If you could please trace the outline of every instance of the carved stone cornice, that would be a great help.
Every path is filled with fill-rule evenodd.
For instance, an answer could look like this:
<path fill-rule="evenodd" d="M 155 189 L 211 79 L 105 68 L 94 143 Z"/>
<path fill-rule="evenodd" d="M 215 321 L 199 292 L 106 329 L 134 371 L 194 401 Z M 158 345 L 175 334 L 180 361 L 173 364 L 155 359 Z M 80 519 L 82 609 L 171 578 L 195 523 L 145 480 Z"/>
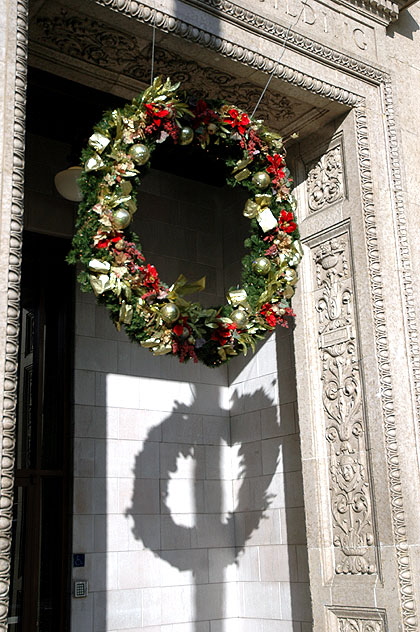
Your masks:
<path fill-rule="evenodd" d="M 350 107 L 356 106 L 361 97 L 340 86 L 332 84 L 276 61 L 256 51 L 237 44 L 187 22 L 181 20 L 168 13 L 153 8 L 137 0 L 94 0 L 97 5 L 103 6 L 147 24 L 155 26 L 165 32 L 174 34 L 217 52 L 223 56 L 245 64 L 250 67 L 266 73 L 272 73 L 275 77 L 304 90 Z M 299 35 L 297 40 L 310 43 L 314 51 L 319 48 L 332 53 L 332 57 L 337 56 L 337 66 L 347 69 L 345 57 L 336 52 Z M 371 69 L 372 78 L 377 84 L 384 76 L 372 67 L 355 64 L 355 69 L 348 72 L 369 76 L 368 70 Z M 266 34 L 261 32 L 263 26 L 268 26 L 269 22 L 265 21 L 256 14 L 242 10 L 242 14 L 251 14 L 256 22 L 261 22 L 260 36 Z M 296 40 L 296 44 L 300 49 L 300 44 Z"/>
<path fill-rule="evenodd" d="M 41 48 L 44 42 L 48 41 L 48 49 L 52 55 L 56 53 L 97 66 L 141 83 L 145 89 L 150 80 L 151 45 L 141 48 L 134 34 L 117 31 L 107 23 L 67 9 L 57 4 L 45 14 L 38 16 L 31 25 L 31 45 L 37 54 L 46 54 Z M 260 87 L 248 81 L 241 80 L 226 71 L 201 64 L 194 60 L 182 58 L 179 54 L 158 46 L 154 50 L 154 69 L 156 75 L 163 74 L 171 77 L 174 82 L 180 81 L 189 94 L 209 98 L 218 98 L 222 89 L 225 100 L 230 100 L 246 110 L 250 103 L 256 103 L 261 93 Z M 298 104 L 294 103 L 286 96 L 268 92 L 259 110 L 259 115 L 272 127 L 284 127 L 293 115 Z M 302 112 L 306 113 L 307 105 L 303 111 L 301 103 Z"/>
<path fill-rule="evenodd" d="M 356 77 L 363 77 L 377 85 L 384 80 L 384 73 L 378 68 L 363 62 L 348 55 L 294 31 L 290 27 L 246 9 L 228 0 L 182 0 L 187 4 L 198 7 L 205 11 L 222 19 L 237 24 L 242 28 L 258 34 L 273 42 L 280 43 L 289 49 L 297 51 L 315 59 L 322 59 L 331 66 L 343 70 Z M 111 4 L 114 0 L 95 0 L 99 4 Z M 135 5 L 135 14 L 140 4 L 139 0 L 133 0 L 130 4 Z M 263 69 L 268 73 L 272 69 Z M 120 6 L 124 0 L 119 2 Z"/>
<path fill-rule="evenodd" d="M 376 16 L 380 17 L 389 23 L 398 19 L 400 9 L 401 9 L 406 2 L 403 0 L 344 0 L 340 2 L 340 0 L 334 0 L 341 4 L 345 4 L 351 6 L 351 7 L 362 8 Z"/>
<path fill-rule="evenodd" d="M 366 13 L 367 15 L 371 15 L 387 24 L 398 19 L 400 9 L 405 4 L 405 0 L 333 0 L 338 4 L 351 8 L 360 18 L 360 14 Z M 184 3 L 205 10 L 209 7 L 216 8 L 222 11 L 229 7 L 229 11 L 233 7 L 241 8 L 226 0 L 183 0 Z M 260 0 L 261 3 L 266 0 Z"/>

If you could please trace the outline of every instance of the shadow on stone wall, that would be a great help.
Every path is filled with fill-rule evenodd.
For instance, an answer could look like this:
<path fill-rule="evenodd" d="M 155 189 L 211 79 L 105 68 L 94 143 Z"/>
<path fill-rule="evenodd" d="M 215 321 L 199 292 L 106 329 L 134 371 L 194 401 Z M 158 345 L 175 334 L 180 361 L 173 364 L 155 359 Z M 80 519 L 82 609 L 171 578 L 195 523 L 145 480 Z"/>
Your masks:
<path fill-rule="evenodd" d="M 222 428 L 219 438 L 214 434 L 210 445 L 200 444 L 200 437 L 195 427 L 197 415 L 185 410 L 185 406 L 175 402 L 173 413 L 159 425 L 153 428 L 144 442 L 144 449 L 137 455 L 134 470 L 134 482 L 132 504 L 126 513 L 132 516 L 134 522 L 133 535 L 156 555 L 181 571 L 192 571 L 195 584 L 195 621 L 220 620 L 231 617 L 226 603 L 224 586 L 225 568 L 236 561 L 254 530 L 258 528 L 272 497 L 267 491 L 275 472 L 281 438 L 273 438 L 272 463 L 264 464 L 272 476 L 260 477 L 259 494 L 252 499 L 252 511 L 250 511 L 249 473 L 255 472 L 255 443 L 242 443 L 238 446 L 236 463 L 239 471 L 235 472 L 236 478 L 242 480 L 234 510 L 223 514 L 224 498 L 223 482 L 228 474 L 224 464 L 226 460 L 221 452 L 232 446 L 229 429 L 226 435 Z M 148 510 L 143 494 L 142 477 L 146 464 L 156 456 L 156 440 L 171 434 L 171 429 L 178 420 L 181 412 L 183 421 L 183 437 L 191 437 L 190 442 L 161 443 L 159 477 L 161 529 L 160 546 L 156 548 L 156 534 L 151 532 L 143 518 L 154 509 Z M 189 517 L 194 526 L 188 527 L 178 523 L 174 518 L 167 503 L 171 478 L 177 473 L 179 458 L 194 457 L 195 465 L 192 483 L 194 494 L 195 513 Z M 273 403 L 261 389 L 252 396 L 248 395 L 239 398 L 235 396 L 235 406 L 242 405 L 249 410 L 249 400 L 256 396 L 261 402 L 261 408 L 273 408 Z M 212 568 L 202 568 L 208 556 L 199 555 L 200 551 L 217 551 L 223 554 L 212 556 Z M 235 522 L 235 517 L 246 510 L 245 529 L 237 530 Z M 197 394 L 190 411 L 201 410 L 200 389 L 197 384 Z M 205 485 L 210 479 L 212 485 L 207 498 Z M 206 590 L 211 588 L 211 597 L 206 601 Z M 150 507 L 156 506 L 156 499 L 151 499 Z"/>
<path fill-rule="evenodd" d="M 194 414 L 177 402 L 172 413 L 162 423 L 151 430 L 144 443 L 144 448 L 135 459 L 132 502 L 126 513 L 134 520 L 133 535 L 158 557 L 179 570 L 192 572 L 195 591 L 195 604 L 194 621 L 197 632 L 202 629 L 198 622 L 223 620 L 238 617 L 238 612 L 227 603 L 227 582 L 235 579 L 226 579 L 226 568 L 238 561 L 253 533 L 259 529 L 276 496 L 268 491 L 275 475 L 284 437 L 280 436 L 276 408 L 262 388 L 251 395 L 232 396 L 235 409 L 252 410 L 252 401 L 258 401 L 258 409 L 268 410 L 265 436 L 269 436 L 270 450 L 262 450 L 263 437 L 259 441 L 239 442 L 231 441 L 229 418 L 226 425 L 218 427 L 221 435 L 213 434 L 211 444 L 203 444 L 203 434 L 197 431 L 197 411 L 201 408 L 199 384 L 192 408 Z M 169 499 L 171 480 L 177 473 L 180 459 L 194 458 L 194 467 L 190 484 L 193 490 L 193 513 L 188 516 L 190 527 L 180 523 L 178 515 L 172 515 L 173 501 Z M 160 463 L 159 488 L 160 498 L 145 499 L 142 482 L 150 459 L 156 459 L 156 442 L 160 442 Z M 223 496 L 226 491 L 226 451 L 234 450 L 234 464 L 230 480 L 239 483 L 235 504 L 227 513 Z M 160 506 L 160 537 L 150 530 L 149 516 Z M 161 438 L 171 434 L 182 413 L 182 437 L 161 444 Z M 291 584 L 290 607 L 293 611 L 293 584 Z M 288 462 L 287 444 L 282 458 Z M 286 523 L 287 519 L 287 489 L 285 485 Z M 282 571 L 293 576 L 293 571 Z M 172 606 L 162 603 L 162 608 Z M 289 528 L 297 529 L 295 524 Z"/>

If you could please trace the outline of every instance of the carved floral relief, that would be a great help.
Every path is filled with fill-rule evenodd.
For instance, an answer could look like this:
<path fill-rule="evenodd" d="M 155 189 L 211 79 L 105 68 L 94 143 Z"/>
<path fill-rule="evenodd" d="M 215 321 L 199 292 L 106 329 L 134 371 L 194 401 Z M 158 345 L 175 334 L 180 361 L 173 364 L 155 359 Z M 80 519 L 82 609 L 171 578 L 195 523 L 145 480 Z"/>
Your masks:
<path fill-rule="evenodd" d="M 320 157 L 306 165 L 307 175 L 306 181 L 308 200 L 308 204 L 310 212 L 315 212 L 329 205 L 336 203 L 344 198 L 343 160 L 342 155 L 341 144 L 330 149 Z"/>
<path fill-rule="evenodd" d="M 320 245 L 315 253 L 317 292 L 316 307 L 318 314 L 318 324 L 319 346 L 322 364 L 322 396 L 329 455 L 330 492 L 335 556 L 335 570 L 337 574 L 371 574 L 376 572 L 370 477 L 366 455 L 366 430 L 363 416 L 362 387 L 356 338 L 356 325 L 354 311 L 354 295 L 350 265 L 350 247 L 348 235 L 343 235 Z M 341 628 L 349 632 L 352 628 Z"/>
<path fill-rule="evenodd" d="M 339 632 L 385 632 L 385 630 L 383 622 L 378 620 L 357 619 L 353 618 L 341 618 L 341 616 L 338 620 L 338 628 Z"/>

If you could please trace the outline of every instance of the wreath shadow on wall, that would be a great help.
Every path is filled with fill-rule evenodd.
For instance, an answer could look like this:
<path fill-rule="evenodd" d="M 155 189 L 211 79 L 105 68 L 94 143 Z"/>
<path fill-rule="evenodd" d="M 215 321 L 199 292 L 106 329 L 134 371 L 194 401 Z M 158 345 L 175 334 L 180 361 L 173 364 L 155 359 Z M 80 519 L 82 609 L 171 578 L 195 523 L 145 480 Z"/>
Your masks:
<path fill-rule="evenodd" d="M 268 409 L 265 419 L 264 435 L 250 436 L 248 442 L 241 442 L 229 437 L 229 423 L 204 431 L 204 436 L 210 436 L 210 442 L 204 445 L 194 425 L 198 422 L 196 411 L 201 409 L 199 384 L 195 400 L 189 409 L 177 401 L 172 413 L 159 425 L 151 429 L 144 443 L 144 448 L 136 457 L 134 469 L 134 485 L 131 505 L 126 512 L 134 520 L 133 533 L 135 538 L 142 541 L 145 547 L 180 571 L 192 571 L 196 587 L 195 621 L 225 618 L 225 605 L 224 572 L 226 567 L 239 561 L 248 540 L 259 527 L 275 497 L 268 490 L 276 472 L 281 442 L 276 407 L 262 388 L 250 395 L 234 396 L 232 410 L 246 411 L 258 408 L 254 413 L 257 417 L 262 409 Z M 193 517 L 194 526 L 185 526 L 175 521 L 168 505 L 168 495 L 171 478 L 176 474 L 180 458 L 194 457 L 196 461 L 194 486 L 197 511 Z M 150 499 L 150 507 L 159 506 L 161 538 L 151 529 L 148 519 L 153 510 L 148 510 L 145 504 L 143 483 L 146 464 L 156 457 L 156 441 L 164 448 L 164 463 L 160 463 L 159 485 L 155 487 L 160 495 L 160 499 Z M 236 494 L 237 504 L 230 513 L 223 513 L 222 482 L 217 480 L 217 473 L 220 469 L 222 445 L 235 449 L 236 477 L 239 487 Z M 206 549 L 220 549 L 214 557 L 211 571 L 213 596 L 211 610 L 206 600 L 206 590 L 212 586 L 203 577 L 209 569 L 203 569 L 203 557 L 191 555 L 191 551 Z M 219 497 L 212 486 L 211 512 L 206 511 L 206 498 L 201 498 L 202 490 L 200 483 L 205 481 L 209 471 L 211 481 L 219 485 Z M 165 436 L 173 435 L 174 424 L 178 423 L 182 415 L 182 436 L 169 442 L 161 443 Z M 270 442 L 270 449 L 264 452 L 264 464 L 262 448 L 265 435 Z M 211 450 L 205 450 L 210 444 Z"/>

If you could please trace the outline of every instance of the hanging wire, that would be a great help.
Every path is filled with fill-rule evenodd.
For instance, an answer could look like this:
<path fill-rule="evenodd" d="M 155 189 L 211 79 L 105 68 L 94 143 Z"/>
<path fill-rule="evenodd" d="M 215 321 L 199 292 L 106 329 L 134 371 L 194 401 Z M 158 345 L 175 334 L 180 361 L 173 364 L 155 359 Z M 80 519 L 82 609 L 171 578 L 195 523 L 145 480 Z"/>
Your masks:
<path fill-rule="evenodd" d="M 153 22 L 152 41 L 151 62 L 151 79 L 150 84 L 152 85 L 153 84 L 154 76 L 154 72 L 155 50 L 156 28 L 156 8 Z"/>
<path fill-rule="evenodd" d="M 283 45 L 279 57 L 275 63 L 267 81 L 257 102 L 251 115 L 251 118 L 253 118 L 270 84 L 279 65 L 284 53 L 286 49 L 286 43 L 291 29 L 298 23 L 306 5 L 303 4 L 299 13 L 294 22 L 291 23 L 288 28 L 285 35 Z"/>

